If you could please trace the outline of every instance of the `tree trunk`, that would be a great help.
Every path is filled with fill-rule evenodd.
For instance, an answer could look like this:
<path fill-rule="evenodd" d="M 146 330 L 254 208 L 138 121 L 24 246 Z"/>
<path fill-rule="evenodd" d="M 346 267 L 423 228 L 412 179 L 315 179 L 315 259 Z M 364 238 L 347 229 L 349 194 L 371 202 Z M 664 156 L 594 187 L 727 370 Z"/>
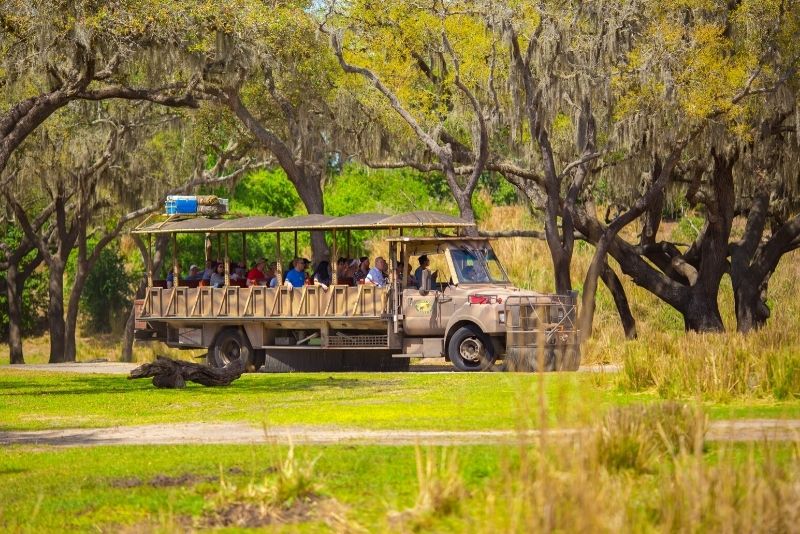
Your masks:
<path fill-rule="evenodd" d="M 717 289 L 708 290 L 701 285 L 697 285 L 691 288 L 690 297 L 684 310 L 682 310 L 686 331 L 707 333 L 724 331 L 724 327 L 718 305 L 717 298 Z"/>
<path fill-rule="evenodd" d="M 17 264 L 11 264 L 8 268 L 6 278 L 6 292 L 8 304 L 9 327 L 8 340 L 10 352 L 10 364 L 25 364 L 24 359 L 22 341 L 22 313 L 21 298 L 24 282 L 20 284 L 18 278 Z"/>
<path fill-rule="evenodd" d="M 741 280 L 737 280 L 734 286 L 734 292 L 735 308 L 737 323 L 737 330 L 742 333 L 747 333 L 753 330 L 759 329 L 765 325 L 770 315 L 770 310 L 766 304 L 766 293 L 768 280 L 760 281 L 745 277 Z"/>
<path fill-rule="evenodd" d="M 68 300 L 65 325 L 65 349 L 64 361 L 72 362 L 76 361 L 76 347 L 77 321 L 79 312 L 80 298 L 89 274 L 89 267 L 87 263 L 79 261 L 72 289 Z"/>
<path fill-rule="evenodd" d="M 604 283 L 611 293 L 618 311 L 626 339 L 633 339 L 637 338 L 636 322 L 632 314 L 624 288 L 619 278 L 610 266 L 606 264 L 601 274 L 601 278 Z"/>
<path fill-rule="evenodd" d="M 50 352 L 49 363 L 59 363 L 67 361 L 65 347 L 65 341 L 66 327 L 64 317 L 64 284 L 63 280 L 65 264 L 55 257 L 49 266 L 49 283 L 48 290 L 49 294 L 48 315 L 48 319 L 50 334 Z"/>
<path fill-rule="evenodd" d="M 309 214 L 324 214 L 324 201 L 321 181 L 321 177 L 317 176 L 312 177 L 304 176 L 304 177 L 292 180 L 299 195 L 306 209 Z M 325 240 L 325 236 L 324 232 L 311 232 L 312 260 L 315 265 L 322 260 L 326 260 L 336 262 L 336 258 L 330 258 L 330 250 Z"/>
<path fill-rule="evenodd" d="M 133 351 L 135 323 L 135 313 L 136 307 L 132 306 L 127 320 L 123 337 L 121 353 L 121 361 L 128 362 L 133 361 Z M 153 272 L 158 272 L 161 268 L 167 249 L 169 242 L 169 237 L 166 235 L 159 235 L 156 240 L 155 248 L 152 260 L 152 266 Z M 133 240 L 139 249 L 142 256 L 143 265 L 148 266 L 148 257 L 150 253 L 143 241 L 139 236 L 132 234 Z M 136 294 L 137 298 L 145 293 L 147 286 L 146 274 L 140 283 Z"/>

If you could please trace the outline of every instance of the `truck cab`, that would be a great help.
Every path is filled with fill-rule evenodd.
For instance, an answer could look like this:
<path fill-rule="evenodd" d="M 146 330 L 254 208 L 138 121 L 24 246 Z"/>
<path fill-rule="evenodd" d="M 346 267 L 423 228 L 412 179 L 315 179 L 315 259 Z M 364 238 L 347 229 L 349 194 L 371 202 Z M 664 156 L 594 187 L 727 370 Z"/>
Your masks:
<path fill-rule="evenodd" d="M 399 265 L 419 265 L 412 276 L 399 277 L 401 298 L 396 320 L 403 334 L 404 353 L 428 357 L 445 357 L 458 369 L 464 371 L 488 370 L 499 359 L 506 359 L 507 367 L 517 369 L 535 369 L 542 365 L 547 370 L 574 368 L 579 359 L 575 327 L 575 295 L 547 295 L 514 287 L 487 238 L 464 237 L 411 238 L 389 238 L 399 246 Z"/>

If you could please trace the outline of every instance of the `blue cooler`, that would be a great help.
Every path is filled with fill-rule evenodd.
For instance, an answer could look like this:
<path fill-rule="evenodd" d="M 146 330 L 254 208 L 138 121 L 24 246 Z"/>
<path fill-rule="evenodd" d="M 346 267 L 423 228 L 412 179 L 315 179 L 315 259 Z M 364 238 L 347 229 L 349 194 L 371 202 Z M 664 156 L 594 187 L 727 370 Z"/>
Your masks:
<path fill-rule="evenodd" d="M 167 197 L 165 204 L 166 213 L 169 215 L 192 214 L 197 214 L 198 202 L 196 196 L 190 196 L 172 195 Z"/>

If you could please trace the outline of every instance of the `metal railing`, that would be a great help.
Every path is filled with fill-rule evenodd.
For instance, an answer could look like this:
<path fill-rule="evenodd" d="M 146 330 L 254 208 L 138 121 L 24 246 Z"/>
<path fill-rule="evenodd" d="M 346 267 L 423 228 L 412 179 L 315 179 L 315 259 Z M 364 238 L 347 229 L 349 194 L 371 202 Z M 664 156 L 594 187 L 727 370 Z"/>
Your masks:
<path fill-rule="evenodd" d="M 354 287 L 338 285 L 325 288 L 311 284 L 300 288 L 255 286 L 245 288 L 234 286 L 222 288 L 201 287 L 193 288 L 179 286 L 167 289 L 156 287 L 148 288 L 141 309 L 140 318 L 145 319 L 287 318 L 318 317 L 383 317 L 387 310 L 389 288 L 364 284 Z"/>
<path fill-rule="evenodd" d="M 505 299 L 506 347 L 535 348 L 541 343 L 548 344 L 569 345 L 577 342 L 577 297 L 569 295 L 553 295 L 532 296 L 520 295 L 513 295 Z"/>

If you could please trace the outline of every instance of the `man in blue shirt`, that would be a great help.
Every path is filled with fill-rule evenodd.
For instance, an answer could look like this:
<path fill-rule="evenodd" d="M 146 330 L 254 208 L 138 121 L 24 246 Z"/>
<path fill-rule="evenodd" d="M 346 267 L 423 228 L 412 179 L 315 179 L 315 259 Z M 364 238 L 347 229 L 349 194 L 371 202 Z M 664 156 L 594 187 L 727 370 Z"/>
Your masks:
<path fill-rule="evenodd" d="M 305 283 L 305 271 L 304 273 L 305 266 L 304 261 L 300 258 L 296 258 L 293 262 L 293 268 L 285 275 L 286 283 L 292 287 L 302 287 Z"/>
<path fill-rule="evenodd" d="M 379 287 L 384 287 L 386 284 L 386 279 L 384 273 L 387 266 L 386 262 L 381 256 L 375 259 L 375 265 L 369 272 L 365 280 L 365 283 L 370 283 Z"/>

